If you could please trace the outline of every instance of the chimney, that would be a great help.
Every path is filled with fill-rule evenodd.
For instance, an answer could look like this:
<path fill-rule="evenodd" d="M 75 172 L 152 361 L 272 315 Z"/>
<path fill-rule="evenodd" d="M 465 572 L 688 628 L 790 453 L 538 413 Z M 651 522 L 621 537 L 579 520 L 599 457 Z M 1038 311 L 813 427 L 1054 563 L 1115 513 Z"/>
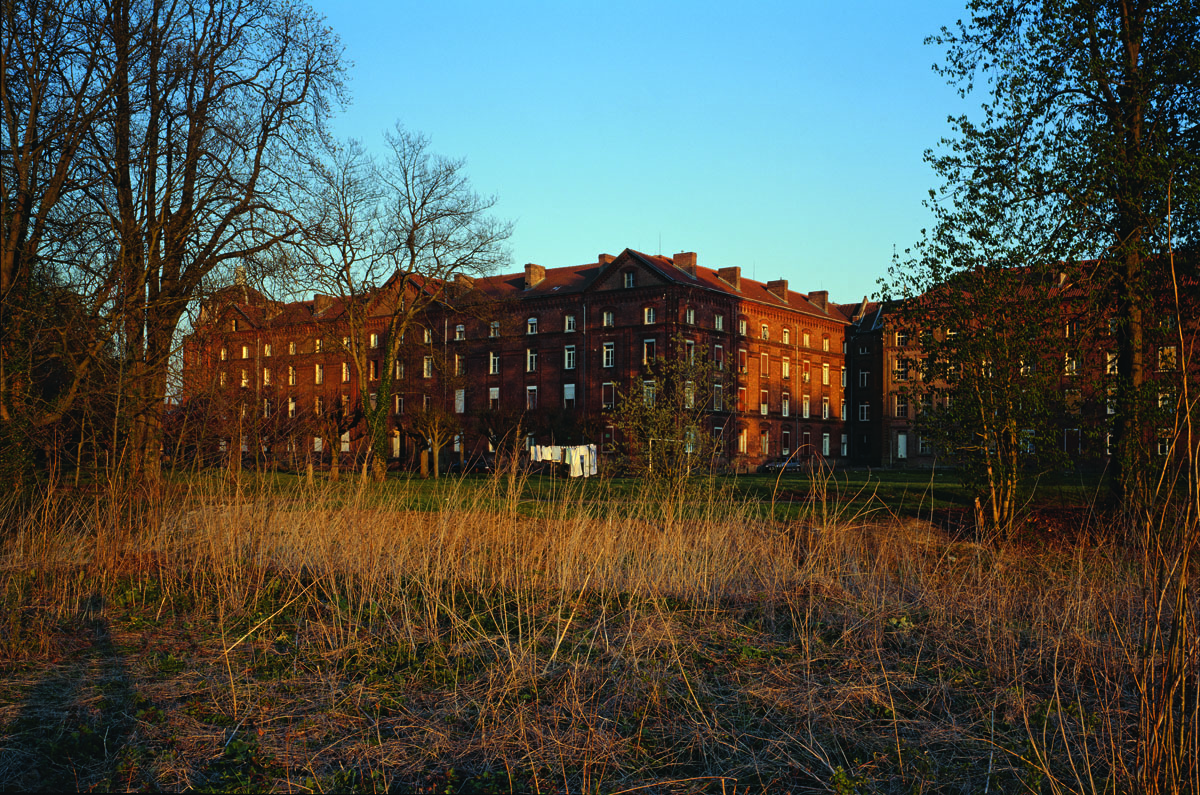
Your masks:
<path fill-rule="evenodd" d="M 740 267 L 719 268 L 717 272 L 720 278 L 733 286 L 735 290 L 740 291 Z"/>
<path fill-rule="evenodd" d="M 673 256 L 673 261 L 676 266 L 690 275 L 696 277 L 696 264 L 697 256 L 695 252 L 680 252 Z"/>
<path fill-rule="evenodd" d="M 767 282 L 766 289 L 771 293 L 786 303 L 788 300 L 788 282 L 784 278 Z"/>
<path fill-rule="evenodd" d="M 525 272 L 524 289 L 528 290 L 540 284 L 545 278 L 545 267 L 530 263 L 525 265 Z"/>
<path fill-rule="evenodd" d="M 455 274 L 454 279 L 455 286 L 468 290 L 474 287 L 474 279 L 466 274 L 460 272 Z"/>
<path fill-rule="evenodd" d="M 332 297 L 318 293 L 314 293 L 314 313 L 319 315 L 326 311 L 332 304 Z"/>
<path fill-rule="evenodd" d="M 616 258 L 610 254 L 603 253 L 598 255 L 598 264 L 602 265 L 606 265 L 612 262 Z"/>
<path fill-rule="evenodd" d="M 822 310 L 826 310 L 828 295 L 828 291 L 813 291 L 809 293 L 808 300 Z"/>

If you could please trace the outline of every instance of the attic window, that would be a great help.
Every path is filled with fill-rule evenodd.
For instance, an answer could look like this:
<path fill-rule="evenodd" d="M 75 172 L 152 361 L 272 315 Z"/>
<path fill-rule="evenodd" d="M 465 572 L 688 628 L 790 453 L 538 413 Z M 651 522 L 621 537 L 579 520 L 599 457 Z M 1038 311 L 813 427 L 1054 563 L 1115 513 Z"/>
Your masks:
<path fill-rule="evenodd" d="M 238 322 L 236 319 L 232 319 L 230 322 L 231 331 L 235 332 L 239 330 L 238 327 Z"/>
<path fill-rule="evenodd" d="M 623 273 L 623 284 L 625 288 L 633 288 L 635 285 L 635 272 L 630 271 Z"/>

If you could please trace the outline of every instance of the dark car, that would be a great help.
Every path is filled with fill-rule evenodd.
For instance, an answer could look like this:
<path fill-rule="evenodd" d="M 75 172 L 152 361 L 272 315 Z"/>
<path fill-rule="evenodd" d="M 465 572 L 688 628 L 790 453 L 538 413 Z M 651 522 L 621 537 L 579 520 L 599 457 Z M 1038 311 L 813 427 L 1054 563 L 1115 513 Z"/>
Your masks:
<path fill-rule="evenodd" d="M 794 458 L 790 459 L 781 459 L 764 464 L 762 469 L 766 472 L 778 472 L 782 470 L 787 473 L 799 473 L 807 471 L 808 467 L 800 460 Z"/>

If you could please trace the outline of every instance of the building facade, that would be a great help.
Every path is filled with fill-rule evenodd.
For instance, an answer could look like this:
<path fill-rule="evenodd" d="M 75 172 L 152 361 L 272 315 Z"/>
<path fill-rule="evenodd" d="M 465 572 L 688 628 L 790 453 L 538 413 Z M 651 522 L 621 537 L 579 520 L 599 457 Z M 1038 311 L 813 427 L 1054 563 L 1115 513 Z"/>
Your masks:
<path fill-rule="evenodd" d="M 454 458 L 484 452 L 518 429 L 528 443 L 593 443 L 614 452 L 625 444 L 611 416 L 620 395 L 641 394 L 653 400 L 654 363 L 664 357 L 703 355 L 724 375 L 709 404 L 705 429 L 720 441 L 723 462 L 741 469 L 784 457 L 843 459 L 849 455 L 845 343 L 851 317 L 823 292 L 798 293 L 784 279 L 765 283 L 743 278 L 738 267 L 711 269 L 698 265 L 695 252 L 656 257 L 628 249 L 582 266 L 550 268 L 529 264 L 520 273 L 459 281 L 449 300 L 430 305 L 400 346 L 390 395 L 381 395 L 369 384 L 370 401 L 389 401 L 393 459 L 403 466 L 412 465 L 421 419 L 438 412 L 453 430 L 448 439 Z M 380 381 L 386 341 L 387 295 L 366 314 L 366 369 L 361 375 L 348 351 L 346 301 L 318 295 L 308 302 L 276 303 L 243 286 L 234 286 L 207 303 L 194 334 L 184 344 L 185 405 L 206 434 L 193 434 L 197 454 L 261 456 L 277 463 L 360 456 L 365 452 L 359 380 Z"/>

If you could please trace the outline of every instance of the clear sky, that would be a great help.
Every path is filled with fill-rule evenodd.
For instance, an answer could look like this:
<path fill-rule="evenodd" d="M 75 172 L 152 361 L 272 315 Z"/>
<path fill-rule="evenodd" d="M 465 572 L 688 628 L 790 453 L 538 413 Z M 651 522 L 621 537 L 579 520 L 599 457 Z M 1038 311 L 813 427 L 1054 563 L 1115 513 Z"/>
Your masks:
<path fill-rule="evenodd" d="M 398 122 L 430 136 L 434 151 L 465 159 L 476 190 L 497 195 L 496 214 L 516 223 L 511 246 L 514 269 L 530 261 L 550 267 L 579 264 L 628 247 L 651 253 L 698 252 L 698 263 L 707 267 L 741 266 L 743 274 L 761 280 L 786 278 L 797 291 L 829 290 L 832 300 L 849 303 L 875 292 L 893 253 L 915 243 L 930 218 L 922 203 L 936 179 L 922 157 L 949 129 L 945 119 L 965 106 L 931 67 L 941 53 L 923 39 L 963 15 L 963 2 L 610 2 L 589 4 L 442 0 L 432 3 L 315 1 L 342 40 L 350 63 L 351 102 L 335 129 L 381 151 L 382 133 Z"/>

